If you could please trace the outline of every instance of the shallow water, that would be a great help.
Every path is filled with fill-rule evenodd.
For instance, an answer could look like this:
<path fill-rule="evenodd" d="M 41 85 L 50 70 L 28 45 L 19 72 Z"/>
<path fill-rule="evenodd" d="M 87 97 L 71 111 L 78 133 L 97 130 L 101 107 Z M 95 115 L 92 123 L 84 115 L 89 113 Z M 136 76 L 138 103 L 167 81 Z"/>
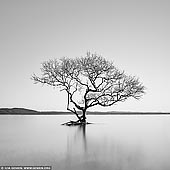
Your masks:
<path fill-rule="evenodd" d="M 109 115 L 105 116 L 98 116 L 88 116 L 88 121 L 95 123 L 82 127 L 71 127 L 63 126 L 60 124 L 74 118 L 74 116 L 0 116 L 0 165 L 13 166 L 34 166 L 32 165 L 40 166 L 45 165 L 51 166 L 55 170 L 87 170 L 170 170 L 170 116 L 113 116 Z"/>

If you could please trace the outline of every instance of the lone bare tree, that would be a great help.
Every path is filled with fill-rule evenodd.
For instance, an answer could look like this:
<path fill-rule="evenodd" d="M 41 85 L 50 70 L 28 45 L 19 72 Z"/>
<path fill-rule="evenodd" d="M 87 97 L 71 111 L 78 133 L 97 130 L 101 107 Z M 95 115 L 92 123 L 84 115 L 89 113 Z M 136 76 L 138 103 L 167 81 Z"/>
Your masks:
<path fill-rule="evenodd" d="M 76 122 L 71 121 L 69 125 L 72 124 L 86 124 L 86 111 L 90 108 L 97 105 L 106 107 L 113 105 L 118 102 L 123 102 L 128 98 L 132 97 L 136 99 L 140 99 L 145 92 L 145 87 L 140 83 L 138 78 L 126 75 L 124 71 L 121 71 L 116 68 L 112 61 L 109 61 L 99 55 L 88 52 L 85 57 L 73 58 L 64 57 L 60 59 L 56 59 L 47 61 L 43 63 L 41 69 L 42 73 L 41 77 L 35 75 L 31 76 L 35 83 L 41 83 L 51 85 L 49 86 L 59 87 L 61 91 L 65 91 L 68 95 L 67 104 L 67 110 L 70 111 L 76 115 L 78 119 Z"/>

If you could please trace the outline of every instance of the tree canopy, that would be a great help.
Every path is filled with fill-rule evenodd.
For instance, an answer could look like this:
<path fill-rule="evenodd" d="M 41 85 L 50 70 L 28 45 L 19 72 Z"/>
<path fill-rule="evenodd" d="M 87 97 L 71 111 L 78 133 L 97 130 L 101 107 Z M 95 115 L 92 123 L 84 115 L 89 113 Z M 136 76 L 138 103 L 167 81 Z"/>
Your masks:
<path fill-rule="evenodd" d="M 58 87 L 62 90 L 66 91 L 68 95 L 67 106 L 67 110 L 68 110 L 76 114 L 78 121 L 82 122 L 86 122 L 86 113 L 87 109 L 97 105 L 105 107 L 113 105 L 118 102 L 122 102 L 131 97 L 136 99 L 140 99 L 145 92 L 145 88 L 139 80 L 139 79 L 134 76 L 130 76 L 126 75 L 124 71 L 119 70 L 112 61 L 107 60 L 100 55 L 92 54 L 89 52 L 85 55 L 87 56 L 74 58 L 65 57 L 58 59 L 51 60 L 43 62 L 41 69 L 42 75 L 38 76 L 34 74 L 32 77 L 35 83 L 40 83 L 47 84 L 51 86 Z M 82 115 L 78 114 L 77 110 L 82 111 Z"/>

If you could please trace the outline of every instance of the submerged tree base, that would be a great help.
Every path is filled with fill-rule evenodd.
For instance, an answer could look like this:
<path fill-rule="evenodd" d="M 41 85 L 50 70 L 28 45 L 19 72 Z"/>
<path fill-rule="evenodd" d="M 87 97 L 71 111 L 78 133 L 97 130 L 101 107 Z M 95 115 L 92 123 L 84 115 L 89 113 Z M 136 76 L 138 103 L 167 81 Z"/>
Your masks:
<path fill-rule="evenodd" d="M 70 126 L 74 126 L 81 125 L 79 126 L 83 125 L 92 124 L 92 123 L 87 122 L 73 121 L 70 120 L 71 121 L 61 124 L 62 125 Z"/>

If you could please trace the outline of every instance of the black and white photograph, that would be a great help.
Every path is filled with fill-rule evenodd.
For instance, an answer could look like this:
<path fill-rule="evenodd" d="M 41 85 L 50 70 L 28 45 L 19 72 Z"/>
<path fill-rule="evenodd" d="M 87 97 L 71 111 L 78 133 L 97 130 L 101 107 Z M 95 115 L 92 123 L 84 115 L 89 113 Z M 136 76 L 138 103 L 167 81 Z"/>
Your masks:
<path fill-rule="evenodd" d="M 170 170 L 170 69 L 170 0 L 164 0 L 0 0 L 0 170 Z"/>

